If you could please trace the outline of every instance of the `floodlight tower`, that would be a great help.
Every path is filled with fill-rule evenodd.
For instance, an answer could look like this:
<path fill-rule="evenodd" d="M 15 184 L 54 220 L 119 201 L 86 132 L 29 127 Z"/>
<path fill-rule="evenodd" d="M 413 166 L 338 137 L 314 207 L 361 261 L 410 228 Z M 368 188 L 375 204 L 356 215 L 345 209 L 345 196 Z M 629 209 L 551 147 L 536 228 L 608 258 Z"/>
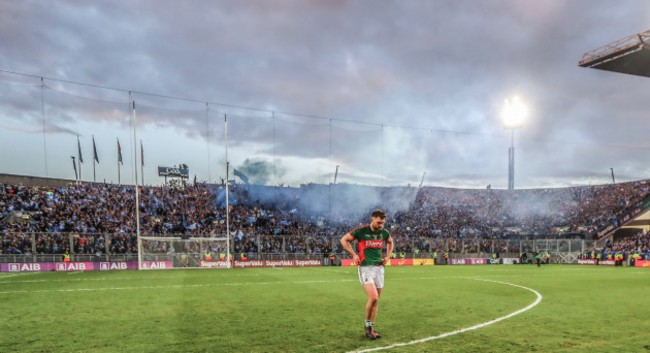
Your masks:
<path fill-rule="evenodd" d="M 506 98 L 502 113 L 502 117 L 505 129 L 511 129 L 511 145 L 508 150 L 509 156 L 508 189 L 513 191 L 514 187 L 514 130 L 522 128 L 523 124 L 528 112 L 525 104 L 521 101 L 519 97 L 515 96 L 513 98 L 507 99 Z"/>

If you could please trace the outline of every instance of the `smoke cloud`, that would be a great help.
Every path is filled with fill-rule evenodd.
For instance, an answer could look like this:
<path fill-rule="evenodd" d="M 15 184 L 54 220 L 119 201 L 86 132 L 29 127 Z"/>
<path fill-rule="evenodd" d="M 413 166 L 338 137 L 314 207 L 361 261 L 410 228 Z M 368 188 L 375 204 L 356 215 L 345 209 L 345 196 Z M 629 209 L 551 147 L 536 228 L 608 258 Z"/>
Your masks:
<path fill-rule="evenodd" d="M 258 159 L 250 159 L 246 158 L 242 165 L 236 168 L 237 169 L 248 177 L 249 182 L 252 184 L 265 185 L 269 183 L 274 177 L 278 178 L 283 176 L 286 172 L 285 168 L 278 164 L 274 164 L 264 160 Z"/>
<path fill-rule="evenodd" d="M 274 208 L 282 212 L 291 212 L 315 222 L 327 220 L 335 224 L 340 223 L 347 223 L 354 219 L 362 223 L 369 221 L 371 212 L 375 209 L 381 209 L 387 212 L 389 222 L 396 213 L 407 210 L 412 204 L 419 188 L 409 187 L 381 187 L 347 184 L 304 184 L 299 187 L 268 186 L 251 184 L 247 185 L 241 184 L 236 185 L 243 197 L 237 200 L 241 204 L 246 204 L 250 206 L 262 205 L 266 207 Z"/>

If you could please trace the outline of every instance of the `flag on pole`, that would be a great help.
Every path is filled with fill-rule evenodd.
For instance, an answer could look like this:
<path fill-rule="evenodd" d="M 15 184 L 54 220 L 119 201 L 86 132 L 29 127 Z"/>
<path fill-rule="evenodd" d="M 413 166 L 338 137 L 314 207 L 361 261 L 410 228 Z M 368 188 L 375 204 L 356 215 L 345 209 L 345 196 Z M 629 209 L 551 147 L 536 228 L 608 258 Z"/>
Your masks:
<path fill-rule="evenodd" d="M 123 164 L 123 161 L 121 147 L 118 138 L 117 142 L 118 156 L 118 162 L 122 164 Z"/>
<path fill-rule="evenodd" d="M 93 134 L 92 140 L 93 144 L 93 149 L 94 159 L 98 164 L 99 162 L 99 161 L 97 153 L 96 146 L 94 138 L 94 136 Z"/>
<path fill-rule="evenodd" d="M 75 180 L 78 180 L 77 165 L 76 167 L 75 157 L 73 156 L 71 156 L 72 161 L 75 175 Z"/>
<path fill-rule="evenodd" d="M 239 177 L 245 184 L 249 184 L 249 179 L 245 174 L 240 171 L 236 169 L 234 169 L 234 175 Z"/>
<path fill-rule="evenodd" d="M 79 162 L 82 163 L 83 163 L 83 159 L 80 145 L 79 136 L 80 135 L 77 135 L 78 145 L 78 154 Z"/>
<path fill-rule="evenodd" d="M 143 148 L 142 139 L 141 141 L 141 166 L 144 166 L 144 157 Z"/>

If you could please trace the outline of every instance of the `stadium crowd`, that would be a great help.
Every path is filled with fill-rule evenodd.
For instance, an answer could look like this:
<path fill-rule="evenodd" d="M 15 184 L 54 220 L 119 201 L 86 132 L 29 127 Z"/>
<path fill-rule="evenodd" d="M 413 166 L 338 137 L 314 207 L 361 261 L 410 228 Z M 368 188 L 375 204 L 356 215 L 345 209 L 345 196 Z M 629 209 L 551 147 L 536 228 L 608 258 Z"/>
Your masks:
<path fill-rule="evenodd" d="M 516 243 L 507 240 L 542 237 L 563 238 L 588 235 L 607 225 L 618 226 L 618 215 L 641 202 L 648 193 L 646 181 L 616 184 L 551 189 L 503 190 L 484 189 L 480 190 L 431 187 L 420 188 L 408 205 L 399 209 L 394 202 L 401 196 L 381 194 L 377 206 L 386 209 L 389 215 L 387 226 L 394 238 L 396 252 L 441 251 L 465 253 L 519 252 Z M 18 254 L 61 254 L 65 252 L 80 254 L 125 254 L 137 252 L 135 212 L 135 189 L 129 186 L 87 183 L 69 185 L 65 187 L 39 187 L 0 184 L 0 252 Z M 341 252 L 337 239 L 358 225 L 367 223 L 367 215 L 337 215 L 336 221 L 302 210 L 295 198 L 264 204 L 243 186 L 232 184 L 231 190 L 235 203 L 230 206 L 230 228 L 236 253 L 320 253 Z M 141 235 L 149 236 L 220 237 L 226 233 L 226 206 L 219 201 L 221 189 L 201 183 L 177 187 L 142 187 L 139 202 Z M 648 233 L 629 238 L 617 239 L 607 247 L 648 254 Z"/>
<path fill-rule="evenodd" d="M 612 242 L 606 239 L 605 244 L 600 248 L 593 249 L 585 252 L 580 257 L 584 259 L 601 260 L 614 260 L 618 259 L 623 261 L 640 258 L 645 259 L 650 259 L 650 233 L 642 233 L 642 232 L 635 235 L 630 235 L 619 238 Z"/>

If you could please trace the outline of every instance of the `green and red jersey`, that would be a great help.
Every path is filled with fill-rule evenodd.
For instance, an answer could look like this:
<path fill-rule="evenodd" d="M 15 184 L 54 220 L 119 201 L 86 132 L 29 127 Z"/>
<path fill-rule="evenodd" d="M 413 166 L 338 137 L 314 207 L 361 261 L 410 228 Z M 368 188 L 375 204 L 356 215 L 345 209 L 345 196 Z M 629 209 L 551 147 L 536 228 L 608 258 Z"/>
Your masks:
<path fill-rule="evenodd" d="M 382 261 L 382 252 L 387 240 L 390 236 L 389 232 L 385 229 L 373 232 L 369 224 L 355 229 L 349 233 L 358 241 L 358 254 L 361 261 L 360 266 L 374 266 Z"/>

